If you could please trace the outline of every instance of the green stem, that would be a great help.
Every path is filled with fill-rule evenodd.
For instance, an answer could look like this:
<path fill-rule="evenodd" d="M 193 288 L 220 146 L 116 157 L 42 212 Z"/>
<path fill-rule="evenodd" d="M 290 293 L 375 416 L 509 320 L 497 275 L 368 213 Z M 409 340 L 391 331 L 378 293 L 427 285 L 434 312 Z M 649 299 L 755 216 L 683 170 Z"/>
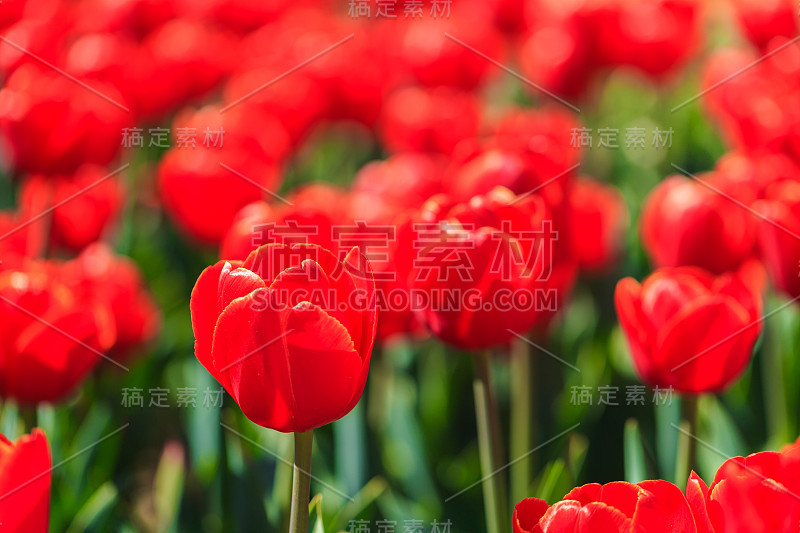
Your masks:
<path fill-rule="evenodd" d="M 476 375 L 474 382 L 474 395 L 481 467 L 484 503 L 488 533 L 505 533 L 509 530 L 505 527 L 508 510 L 506 505 L 504 472 L 500 469 L 502 465 L 502 447 L 499 416 L 494 390 L 491 381 L 490 353 L 483 351 L 475 354 Z"/>
<path fill-rule="evenodd" d="M 698 396 L 688 394 L 681 397 L 682 416 L 683 420 L 680 425 L 680 431 L 678 443 L 678 451 L 676 461 L 676 470 L 675 477 L 676 483 L 685 483 L 690 471 L 696 470 L 697 466 L 696 458 L 697 442 L 696 438 L 697 428 Z"/>
<path fill-rule="evenodd" d="M 308 533 L 309 507 L 310 485 L 311 478 L 310 474 L 313 437 L 313 430 L 301 433 L 295 433 L 295 451 L 293 473 L 292 498 L 289 533 Z"/>
<path fill-rule="evenodd" d="M 532 446 L 534 427 L 533 413 L 534 409 L 533 378 L 533 368 L 534 362 L 527 343 L 518 338 L 512 341 L 510 357 L 511 369 L 510 457 L 517 460 L 510 466 L 511 488 L 511 494 L 514 502 L 520 501 L 528 496 L 531 483 L 532 461 L 532 455 L 528 453 Z"/>
<path fill-rule="evenodd" d="M 34 406 L 20 406 L 19 411 L 23 424 L 23 428 L 24 432 L 29 433 L 37 426 L 38 422 L 38 417 L 37 408 Z"/>

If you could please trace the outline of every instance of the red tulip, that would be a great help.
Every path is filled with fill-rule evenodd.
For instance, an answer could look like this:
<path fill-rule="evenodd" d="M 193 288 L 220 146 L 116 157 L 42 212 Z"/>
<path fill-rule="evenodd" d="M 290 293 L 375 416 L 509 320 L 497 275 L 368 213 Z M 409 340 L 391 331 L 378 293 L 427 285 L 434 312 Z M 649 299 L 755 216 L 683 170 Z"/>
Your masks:
<path fill-rule="evenodd" d="M 160 312 L 144 285 L 141 274 L 136 264 L 126 257 L 117 255 L 104 243 L 97 243 L 88 247 L 75 259 L 64 264 L 62 280 L 88 301 L 97 302 L 108 307 L 112 311 L 116 333 L 116 341 L 109 351 L 109 355 L 122 362 L 128 360 L 134 350 L 144 343 L 153 339 L 160 329 Z"/>
<path fill-rule="evenodd" d="M 109 176 L 110 170 L 91 165 L 83 165 L 71 176 L 54 176 L 34 175 L 24 181 L 20 194 L 24 198 L 40 196 L 48 201 L 41 202 L 41 210 L 51 212 L 50 229 L 50 238 L 53 244 L 74 251 L 79 251 L 101 238 L 104 232 L 114 222 L 122 208 L 124 200 L 124 189 L 118 176 Z M 52 206 L 58 206 L 51 211 Z M 31 213 L 35 216 L 41 213 Z"/>
<path fill-rule="evenodd" d="M 697 531 L 691 510 L 681 490 L 671 483 L 661 480 L 652 480 L 634 484 L 623 482 L 614 482 L 603 485 L 594 483 L 575 488 L 559 502 L 550 506 L 542 500 L 529 498 L 517 503 L 512 520 L 513 533 L 630 533 L 635 532 L 662 533 L 693 533 Z"/>
<path fill-rule="evenodd" d="M 628 213 L 623 197 L 617 189 L 609 185 L 586 179 L 575 180 L 569 199 L 571 211 L 570 219 L 572 226 L 570 230 L 572 253 L 581 270 L 591 273 L 602 273 L 613 266 L 620 253 L 628 223 Z"/>
<path fill-rule="evenodd" d="M 58 265 L 33 263 L 23 270 L 6 270 L 0 273 L 0 347 L 3 355 L 0 365 L 0 397 L 13 398 L 24 403 L 53 402 L 61 400 L 71 393 L 100 360 L 100 355 L 114 344 L 116 336 L 113 317 L 110 309 L 98 303 L 86 304 L 81 295 L 58 280 Z"/>
<path fill-rule="evenodd" d="M 691 57 L 699 41 L 700 33 L 698 4 L 692 0 L 646 0 L 635 2 L 598 2 L 589 12 L 595 32 L 594 39 L 598 60 L 601 64 L 630 66 L 656 79 L 673 71 Z M 653 20 L 659 20 L 658 24 L 653 24 Z"/>
<path fill-rule="evenodd" d="M 772 40 L 764 56 L 747 51 L 729 50 L 714 54 L 705 69 L 702 86 L 705 90 L 704 102 L 713 118 L 717 121 L 728 142 L 735 148 L 746 151 L 761 150 L 779 151 L 797 148 L 797 124 L 800 120 L 800 87 L 797 82 L 800 72 L 800 51 L 790 45 L 787 38 L 777 37 Z"/>
<path fill-rule="evenodd" d="M 0 513 L 3 530 L 12 533 L 47 533 L 49 529 L 49 515 L 52 461 L 46 435 L 39 429 L 34 429 L 30 435 L 22 435 L 14 444 L 4 436 L 0 434 Z"/>
<path fill-rule="evenodd" d="M 494 65 L 461 43 L 465 43 L 489 57 L 502 62 L 502 41 L 500 35 L 492 24 L 492 15 L 485 4 L 477 2 L 469 6 L 454 7 L 451 18 L 434 18 L 428 14 L 420 20 L 408 21 L 403 26 L 404 32 L 398 51 L 405 64 L 419 83 L 429 87 L 446 86 L 458 87 L 467 90 L 473 90 L 488 78 L 498 73 Z M 460 43 L 449 37 L 446 34 L 458 39 Z"/>
<path fill-rule="evenodd" d="M 348 199 L 344 191 L 323 182 L 304 186 L 294 191 L 286 200 L 291 204 L 258 202 L 246 206 L 239 211 L 223 239 L 219 257 L 230 259 L 243 260 L 255 249 L 265 244 L 316 244 L 339 255 L 340 250 L 334 237 L 334 226 L 346 221 L 345 215 Z"/>
<path fill-rule="evenodd" d="M 800 439 L 795 444 L 787 446 L 780 452 L 758 452 L 745 457 L 730 458 L 718 470 L 714 480 L 709 488 L 693 471 L 687 482 L 686 494 L 698 527 L 698 533 L 751 533 L 794 532 L 800 522 Z"/>
<path fill-rule="evenodd" d="M 342 262 L 324 248 L 311 245 L 265 245 L 254 251 L 243 263 L 222 261 L 203 271 L 192 293 L 191 308 L 197 358 L 240 406 L 247 417 L 257 424 L 283 432 L 303 432 L 326 424 L 345 416 L 358 403 L 366 381 L 375 334 L 376 318 L 374 283 L 369 265 L 355 248 Z"/>
<path fill-rule="evenodd" d="M 539 20 L 522 44 L 520 51 L 520 65 L 523 74 L 534 82 L 560 98 L 576 99 L 584 95 L 590 87 L 598 69 L 593 52 L 591 33 L 586 27 L 588 22 L 582 17 L 573 16 L 562 20 L 554 20 L 550 18 Z M 533 94 L 541 93 L 535 87 L 530 89 Z"/>
<path fill-rule="evenodd" d="M 105 166 L 119 153 L 121 133 L 130 123 L 131 115 L 110 101 L 125 106 L 122 97 L 111 85 L 93 81 L 88 85 L 106 97 L 101 97 L 61 75 L 40 65 L 24 64 L 13 72 L 0 92 L 0 128 L 9 146 L 11 163 L 17 172 L 36 172 L 70 174 L 86 162 Z"/>
<path fill-rule="evenodd" d="M 766 49 L 772 39 L 778 36 L 786 38 L 794 38 L 798 35 L 797 4 L 791 0 L 736 0 L 732 2 L 737 20 L 748 39 L 756 46 L 761 49 Z"/>
<path fill-rule="evenodd" d="M 159 193 L 166 210 L 179 226 L 194 239 L 210 244 L 218 244 L 241 208 L 260 199 L 272 197 L 268 191 L 276 194 L 281 182 L 281 166 L 289 148 L 289 139 L 282 127 L 270 116 L 255 112 L 252 108 L 234 107 L 221 114 L 216 106 L 210 106 L 193 113 L 189 111 L 177 117 L 172 133 L 176 135 L 175 142 L 159 163 L 158 174 Z M 179 145 L 180 128 L 188 128 L 181 131 L 196 132 L 195 148 L 183 143 Z M 204 146 L 206 128 L 211 132 L 225 131 L 220 137 L 213 136 Z M 213 145 L 214 139 L 219 139 L 217 146 Z"/>
<path fill-rule="evenodd" d="M 634 364 L 641 379 L 652 386 L 672 387 L 679 392 L 698 393 L 719 391 L 731 384 L 746 368 L 761 330 L 760 320 L 762 307 L 760 293 L 763 287 L 763 273 L 758 265 L 749 262 L 738 272 L 715 277 L 705 271 L 692 267 L 665 268 L 652 273 L 641 285 L 631 278 L 622 279 L 616 287 L 615 302 L 620 324 L 629 344 Z"/>
<path fill-rule="evenodd" d="M 747 187 L 731 187 L 719 180 L 708 179 L 709 186 L 683 176 L 671 176 L 658 185 L 651 193 L 646 201 L 642 217 L 642 239 L 644 247 L 656 267 L 697 266 L 717 274 L 736 269 L 754 254 L 757 218 L 730 199 L 735 198 L 741 203 L 749 204 L 755 199 L 754 192 Z"/>
<path fill-rule="evenodd" d="M 381 135 L 386 148 L 392 152 L 415 151 L 426 151 L 450 154 L 461 141 L 473 138 L 478 134 L 480 119 L 480 107 L 475 96 L 469 93 L 446 87 L 430 89 L 408 87 L 396 91 L 389 96 L 385 105 L 381 130 Z"/>
<path fill-rule="evenodd" d="M 416 251 L 412 284 L 431 298 L 420 311 L 424 321 L 433 333 L 449 344 L 468 350 L 483 349 L 508 342 L 515 334 L 525 334 L 538 319 L 537 290 L 546 287 L 551 271 L 551 245 L 553 240 L 551 220 L 543 201 L 536 194 L 520 198 L 501 186 L 484 196 L 475 196 L 469 203 L 457 204 L 445 196 L 431 198 L 422 210 L 415 243 Z M 517 301 L 518 296 L 526 299 Z"/>
<path fill-rule="evenodd" d="M 771 185 L 766 192 L 765 199 L 754 204 L 755 208 L 765 219 L 758 221 L 759 249 L 766 268 L 774 284 L 779 290 L 793 298 L 800 295 L 800 182 L 786 181 Z"/>

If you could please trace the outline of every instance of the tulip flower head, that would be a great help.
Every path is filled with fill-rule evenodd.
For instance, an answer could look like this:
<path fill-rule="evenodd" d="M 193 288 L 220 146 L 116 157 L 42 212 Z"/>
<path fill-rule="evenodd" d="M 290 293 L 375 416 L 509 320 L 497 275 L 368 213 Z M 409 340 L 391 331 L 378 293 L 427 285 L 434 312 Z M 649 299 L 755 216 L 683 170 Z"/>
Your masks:
<path fill-rule="evenodd" d="M 23 436 L 13 443 L 0 434 L 0 517 L 2 517 L 2 530 L 11 533 L 47 533 L 49 525 L 49 511 L 51 476 L 50 472 L 52 463 L 49 447 L 44 433 L 39 429 L 34 429 L 31 434 Z"/>
<path fill-rule="evenodd" d="M 687 482 L 686 494 L 700 532 L 717 533 L 758 533 L 795 531 L 800 521 L 800 439 L 793 444 L 787 446 L 780 452 L 758 452 L 745 457 L 735 457 L 727 460 L 718 470 L 709 488 L 693 471 Z"/>
<path fill-rule="evenodd" d="M 191 297 L 192 322 L 196 340 L 195 350 L 198 360 L 225 388 L 249 419 L 260 425 L 283 432 L 302 432 L 322 426 L 346 415 L 360 399 L 367 377 L 376 328 L 375 286 L 370 266 L 356 248 L 341 259 L 319 246 L 300 244 L 289 245 L 269 244 L 254 250 L 245 261 L 221 261 L 205 270 L 198 279 Z"/>
<path fill-rule="evenodd" d="M 652 386 L 671 386 L 680 393 L 700 393 L 718 391 L 727 387 L 743 372 L 750 360 L 754 345 L 761 331 L 761 289 L 764 283 L 764 274 L 760 267 L 749 263 L 738 272 L 715 277 L 703 270 L 691 267 L 666 268 L 656 271 L 641 284 L 630 278 L 621 279 L 616 288 L 615 301 L 620 324 L 628 342 L 636 369 L 641 379 Z"/>
<path fill-rule="evenodd" d="M 614 482 L 603 485 L 594 483 L 575 488 L 561 501 L 550 506 L 542 500 L 535 498 L 527 498 L 516 505 L 512 521 L 514 533 L 615 533 L 646 532 L 695 533 L 695 523 L 689 504 L 680 489 L 673 484 L 662 480 L 652 480 L 634 484 L 623 482 Z"/>
<path fill-rule="evenodd" d="M 448 197 L 441 195 L 430 199 L 423 208 L 416 238 L 418 250 L 412 282 L 416 289 L 424 291 L 429 297 L 429 304 L 419 311 L 422 318 L 432 332 L 447 343 L 468 350 L 484 349 L 508 342 L 516 334 L 525 334 L 539 318 L 536 301 L 538 288 L 543 288 L 549 280 L 551 263 L 550 246 L 556 237 L 544 202 L 537 196 L 517 197 L 507 189 L 499 187 L 484 196 L 475 196 L 468 203 L 454 204 Z"/>

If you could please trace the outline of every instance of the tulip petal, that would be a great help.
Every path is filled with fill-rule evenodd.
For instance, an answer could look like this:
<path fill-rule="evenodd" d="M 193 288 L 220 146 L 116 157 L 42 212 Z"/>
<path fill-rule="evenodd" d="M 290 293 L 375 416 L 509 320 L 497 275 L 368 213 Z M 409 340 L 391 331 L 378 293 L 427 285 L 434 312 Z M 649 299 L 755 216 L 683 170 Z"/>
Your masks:
<path fill-rule="evenodd" d="M 632 525 L 634 531 L 648 531 L 663 530 L 678 533 L 695 533 L 695 522 L 690 508 L 682 491 L 672 483 L 662 480 L 649 480 L 637 484 L 643 489 L 633 517 Z"/>
<path fill-rule="evenodd" d="M 13 445 L 4 436 L 0 442 L 0 517 L 2 517 L 2 530 L 14 533 L 47 533 L 49 526 L 49 508 L 51 477 L 50 470 L 52 461 L 48 444 L 44 433 L 39 429 L 34 429 L 30 435 L 21 436 Z"/>
<path fill-rule="evenodd" d="M 658 334 L 653 355 L 654 363 L 660 370 L 660 385 L 671 385 L 681 392 L 697 393 L 714 391 L 723 389 L 744 370 L 749 361 L 759 330 L 758 326 L 753 326 L 745 309 L 730 297 L 719 295 L 707 300 L 702 299 L 684 307 L 680 313 Z"/>
<path fill-rule="evenodd" d="M 257 424 L 285 432 L 294 431 L 292 421 L 295 403 L 289 380 L 288 357 L 284 341 L 289 308 L 279 311 L 271 306 L 263 306 L 262 301 L 267 297 L 268 289 L 259 289 L 230 303 L 220 315 L 213 338 L 212 359 L 213 374 L 239 405 L 246 416 Z"/>
<path fill-rule="evenodd" d="M 526 498 L 519 502 L 515 507 L 512 519 L 513 533 L 542 533 L 542 528 L 538 525 L 540 520 L 546 512 L 549 506 L 545 501 L 540 499 L 539 498 Z"/>
<path fill-rule="evenodd" d="M 223 269 L 236 267 L 234 263 L 220 261 L 214 265 L 206 268 L 199 277 L 191 293 L 190 304 L 193 331 L 195 339 L 195 355 L 204 367 L 214 376 L 217 381 L 221 381 L 219 376 L 214 367 L 211 354 L 215 327 L 220 313 L 219 306 L 219 295 L 220 279 Z"/>
<path fill-rule="evenodd" d="M 693 471 L 692 471 L 687 481 L 686 498 L 693 516 L 697 533 L 715 533 L 709 517 L 707 505 L 708 495 L 709 489 L 700 477 Z"/>
<path fill-rule="evenodd" d="M 292 389 L 296 400 L 295 423 L 297 427 L 294 431 L 304 431 L 327 424 L 346 415 L 362 395 L 359 387 L 365 378 L 362 361 L 346 328 L 317 306 L 307 303 L 301 303 L 289 312 L 286 335 L 284 343 L 290 356 L 289 369 Z"/>

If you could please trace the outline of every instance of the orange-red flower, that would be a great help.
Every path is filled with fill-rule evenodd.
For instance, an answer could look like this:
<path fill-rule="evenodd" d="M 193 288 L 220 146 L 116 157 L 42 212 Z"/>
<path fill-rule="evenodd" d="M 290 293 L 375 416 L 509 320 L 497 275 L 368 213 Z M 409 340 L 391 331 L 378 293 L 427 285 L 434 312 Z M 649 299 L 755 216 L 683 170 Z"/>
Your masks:
<path fill-rule="evenodd" d="M 221 261 L 201 274 L 192 293 L 191 308 L 197 359 L 226 389 L 249 419 L 260 425 L 284 432 L 303 432 L 335 421 L 349 412 L 359 400 L 367 378 L 376 325 L 374 283 L 370 266 L 355 248 L 342 260 L 317 245 L 274 245 L 258 247 L 245 261 Z"/>
<path fill-rule="evenodd" d="M 86 303 L 81 294 L 60 281 L 56 265 L 33 263 L 22 269 L 9 269 L 0 273 L 0 397 L 13 398 L 24 403 L 53 402 L 59 401 L 72 392 L 100 360 L 100 355 L 114 344 L 116 336 L 113 314 L 107 306 L 99 302 Z"/>
<path fill-rule="evenodd" d="M 665 268 L 654 272 L 641 284 L 631 278 L 622 279 L 616 287 L 615 302 L 619 320 L 628 342 L 636 369 L 642 380 L 653 386 L 671 386 L 680 392 L 699 393 L 721 390 L 728 386 L 742 373 L 749 362 L 755 343 L 761 331 L 760 319 L 762 306 L 760 293 L 764 283 L 764 275 L 760 266 L 749 262 L 738 272 L 715 277 L 703 270 L 692 267 Z"/>
<path fill-rule="evenodd" d="M 431 331 L 447 343 L 465 349 L 483 349 L 508 342 L 515 334 L 523 334 L 531 328 L 545 309 L 540 305 L 543 292 L 553 276 L 552 261 L 552 245 L 557 236 L 544 203 L 538 196 L 517 197 L 507 189 L 500 186 L 484 196 L 475 196 L 468 203 L 458 204 L 442 194 L 430 199 L 422 210 L 416 229 L 413 287 L 428 296 L 418 311 Z M 557 308 L 559 294 L 549 301 Z"/>
<path fill-rule="evenodd" d="M 30 435 L 24 435 L 13 443 L 0 434 L 0 517 L 2 517 L 2 530 L 11 533 L 47 533 L 49 526 L 49 511 L 51 476 L 50 472 L 52 463 L 48 443 L 44 433 L 39 429 L 34 429 Z"/>
<path fill-rule="evenodd" d="M 693 471 L 687 482 L 686 494 L 697 524 L 697 533 L 767 533 L 796 531 L 800 520 L 800 440 L 786 447 L 780 452 L 758 452 L 745 457 L 735 457 L 728 460 L 718 469 L 713 482 L 709 487 Z"/>
<path fill-rule="evenodd" d="M 656 267 L 698 266 L 717 274 L 737 269 L 742 263 L 754 254 L 757 219 L 750 213 L 732 201 L 733 193 L 741 203 L 753 202 L 755 192 L 746 187 L 731 188 L 724 180 L 716 179 L 707 185 L 682 176 L 671 176 L 659 184 L 648 197 L 642 215 L 642 239 L 644 247 Z"/>
<path fill-rule="evenodd" d="M 145 286 L 139 269 L 135 263 L 126 257 L 114 254 L 110 247 L 103 243 L 96 243 L 86 248 L 78 257 L 66 263 L 63 269 L 62 281 L 72 288 L 89 302 L 97 302 L 111 310 L 116 328 L 116 341 L 109 351 L 109 355 L 120 361 L 126 361 L 140 345 L 154 338 L 159 331 L 161 318 L 159 310 Z"/>
<path fill-rule="evenodd" d="M 636 532 L 661 533 L 696 533 L 696 529 L 692 513 L 684 495 L 678 487 L 671 483 L 661 480 L 652 480 L 634 484 L 623 482 L 614 482 L 603 485 L 594 483 L 575 488 L 559 502 L 550 506 L 545 502 L 536 498 L 527 498 L 517 504 L 512 521 L 513 533 L 632 533 Z"/>

